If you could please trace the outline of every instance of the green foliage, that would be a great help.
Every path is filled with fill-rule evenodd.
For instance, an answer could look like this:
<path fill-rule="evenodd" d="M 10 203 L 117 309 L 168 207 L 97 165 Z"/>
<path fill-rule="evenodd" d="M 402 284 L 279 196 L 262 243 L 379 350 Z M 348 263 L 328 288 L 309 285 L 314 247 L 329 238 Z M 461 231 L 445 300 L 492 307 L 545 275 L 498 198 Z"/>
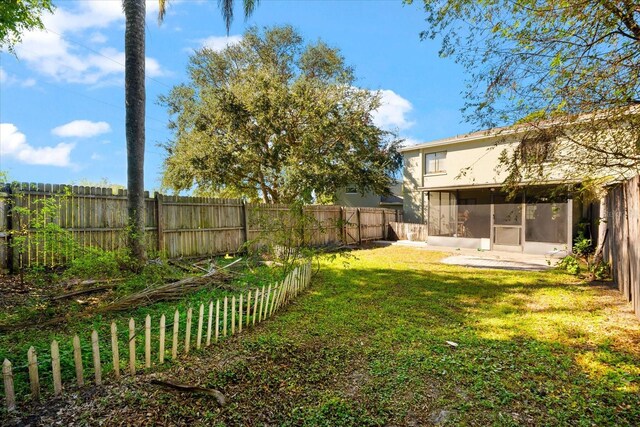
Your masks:
<path fill-rule="evenodd" d="M 64 193 L 56 195 L 34 199 L 29 207 L 17 206 L 12 206 L 12 215 L 14 219 L 14 228 L 12 232 L 12 246 L 16 251 L 18 255 L 24 255 L 33 244 L 44 262 L 50 265 L 62 264 L 61 255 L 72 257 L 78 253 L 79 247 L 72 234 L 60 226 L 58 222 L 60 212 L 64 202 L 70 196 L 70 191 L 67 187 Z M 23 197 L 18 191 L 13 193 L 15 197 Z"/>
<path fill-rule="evenodd" d="M 106 251 L 99 248 L 89 247 L 83 249 L 81 255 L 74 258 L 69 261 L 68 266 L 64 273 L 65 277 L 72 278 L 94 279 L 119 277 L 122 273 L 122 270 L 129 266 L 130 262 L 128 251 L 124 250 L 118 251 Z"/>
<path fill-rule="evenodd" d="M 272 203 L 310 202 L 315 198 L 333 197 L 338 189 L 348 184 L 381 194 L 387 193 L 391 182 L 390 176 L 400 167 L 399 141 L 373 124 L 372 114 L 380 105 L 380 94 L 354 87 L 355 77 L 338 50 L 320 42 L 305 45 L 301 36 L 290 26 L 259 30 L 254 27 L 245 33 L 241 42 L 218 52 L 205 48 L 196 52 L 190 59 L 188 83 L 174 87 L 168 96 L 160 97 L 172 117 L 170 125 L 176 136 L 165 147 L 168 154 L 164 167 L 163 185 L 176 190 L 185 190 L 196 186 L 199 192 L 210 195 L 235 196 Z"/>
<path fill-rule="evenodd" d="M 568 255 L 560 260 L 557 265 L 557 269 L 558 268 L 567 272 L 574 275 L 578 275 L 581 270 L 580 266 L 580 262 L 578 258 L 572 255 Z"/>
<path fill-rule="evenodd" d="M 405 0 L 405 3 L 421 3 L 426 17 L 427 29 L 421 33 L 422 39 L 441 39 L 440 56 L 453 58 L 468 71 L 466 102 L 463 110 L 468 120 L 483 128 L 516 124 L 525 137 L 552 127 L 558 131 L 552 142 L 562 143 L 562 149 L 554 152 L 551 167 L 528 170 L 518 156 L 503 159 L 501 166 L 508 169 L 514 181 L 546 180 L 550 171 L 564 165 L 565 179 L 572 181 L 612 174 L 637 173 L 640 166 L 640 118 L 637 110 L 640 75 L 637 71 L 640 67 L 640 16 L 636 2 L 584 1 L 526 0 L 522 1 L 500 0 L 479 1 L 470 0 L 424 1 Z"/>
<path fill-rule="evenodd" d="M 51 0 L 3 0 L 0 10 L 0 48 L 5 47 L 11 52 L 14 50 L 14 46 L 20 42 L 22 34 L 27 31 L 44 28 L 41 17 L 43 13 L 53 11 L 54 7 Z"/>

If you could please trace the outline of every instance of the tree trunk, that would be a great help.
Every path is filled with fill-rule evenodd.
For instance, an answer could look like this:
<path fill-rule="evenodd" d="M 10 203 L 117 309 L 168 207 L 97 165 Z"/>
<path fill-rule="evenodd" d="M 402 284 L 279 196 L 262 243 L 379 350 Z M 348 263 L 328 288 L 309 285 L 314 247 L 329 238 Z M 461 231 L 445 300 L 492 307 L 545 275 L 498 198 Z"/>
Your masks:
<path fill-rule="evenodd" d="M 144 241 L 145 213 L 144 184 L 145 115 L 145 0 L 123 0 L 123 7 L 126 19 L 125 40 L 125 99 L 126 121 L 127 165 L 127 190 L 128 229 L 127 234 L 128 246 L 135 261 L 139 267 L 145 262 L 146 256 Z"/>

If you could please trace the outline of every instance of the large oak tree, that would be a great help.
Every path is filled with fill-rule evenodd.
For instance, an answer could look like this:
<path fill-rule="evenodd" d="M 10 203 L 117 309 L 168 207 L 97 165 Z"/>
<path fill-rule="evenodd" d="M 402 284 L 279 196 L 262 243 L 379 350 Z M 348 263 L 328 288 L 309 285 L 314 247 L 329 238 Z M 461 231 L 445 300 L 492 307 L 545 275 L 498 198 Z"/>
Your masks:
<path fill-rule="evenodd" d="M 372 115 L 380 105 L 380 97 L 378 93 L 356 87 L 352 69 L 347 66 L 339 50 L 320 42 L 305 45 L 300 35 L 289 25 L 261 30 L 254 28 L 244 34 L 242 41 L 218 52 L 206 48 L 196 52 L 190 59 L 188 83 L 175 87 L 168 96 L 161 99 L 173 117 L 170 126 L 175 132 L 175 138 L 168 143 L 163 182 L 165 186 L 177 190 L 195 189 L 200 193 L 222 196 L 239 196 L 268 203 L 310 202 L 318 198 L 331 198 L 342 186 L 353 185 L 364 191 L 387 193 L 392 174 L 399 168 L 398 140 L 390 133 L 380 129 L 373 123 Z"/>

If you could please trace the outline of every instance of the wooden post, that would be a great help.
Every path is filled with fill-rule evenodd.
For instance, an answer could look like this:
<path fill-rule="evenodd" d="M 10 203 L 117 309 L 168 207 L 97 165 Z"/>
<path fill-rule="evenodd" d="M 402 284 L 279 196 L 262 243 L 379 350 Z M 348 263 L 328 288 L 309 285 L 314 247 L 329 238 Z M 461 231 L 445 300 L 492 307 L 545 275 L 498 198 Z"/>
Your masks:
<path fill-rule="evenodd" d="M 119 344 L 117 334 L 117 326 L 115 322 L 111 322 L 111 337 L 112 355 L 112 359 L 114 372 L 116 379 L 120 379 L 120 371 L 119 348 Z"/>
<path fill-rule="evenodd" d="M 238 304 L 239 310 L 239 318 L 238 325 L 239 333 L 243 332 L 242 331 L 243 323 L 243 294 L 240 294 L 239 301 L 239 306 Z"/>
<path fill-rule="evenodd" d="M 361 213 L 360 208 L 357 208 L 356 215 L 358 227 L 358 245 L 362 245 L 362 230 L 361 217 Z"/>
<path fill-rule="evenodd" d="M 166 318 L 164 314 L 162 314 L 160 319 L 159 336 L 159 356 L 158 354 L 160 364 L 164 363 L 165 352 Z"/>
<path fill-rule="evenodd" d="M 30 383 L 31 392 L 33 400 L 39 400 L 40 396 L 40 387 L 38 369 L 37 360 L 37 356 L 35 350 L 32 345 L 29 349 L 27 354 L 28 358 L 28 368 Z"/>
<path fill-rule="evenodd" d="M 227 321 L 228 301 L 228 297 L 225 296 L 224 302 L 223 321 L 223 336 L 226 337 L 227 335 Z"/>
<path fill-rule="evenodd" d="M 215 331 L 215 341 L 218 342 L 219 340 L 219 332 L 220 326 L 219 328 L 220 312 L 220 302 L 219 298 L 216 302 L 216 315 L 215 326 L 216 324 Z"/>
<path fill-rule="evenodd" d="M 145 368 L 151 368 L 151 318 L 148 314 L 145 319 Z"/>
<path fill-rule="evenodd" d="M 51 353 L 52 371 L 54 391 L 54 396 L 59 396 L 62 392 L 61 370 L 60 359 L 59 346 L 57 341 L 53 339 L 51 346 Z"/>
<path fill-rule="evenodd" d="M 249 290 L 247 299 L 246 316 L 246 322 L 245 326 L 247 327 L 249 326 L 251 309 L 251 291 Z"/>
<path fill-rule="evenodd" d="M 77 384 L 80 388 L 84 385 L 82 360 L 81 353 L 80 341 L 78 335 L 73 336 L 73 343 L 74 361 L 76 376 Z"/>
<path fill-rule="evenodd" d="M 243 201 L 242 205 L 243 215 L 244 240 L 244 243 L 248 243 L 249 239 L 249 234 L 250 230 L 249 223 L 249 218 L 247 204 Z"/>
<path fill-rule="evenodd" d="M 258 321 L 260 322 L 263 320 L 262 317 L 264 303 L 265 297 L 265 287 L 264 284 L 261 290 L 260 309 L 259 308 Z"/>
<path fill-rule="evenodd" d="M 235 321 L 236 301 L 235 294 L 232 298 L 231 311 L 231 335 L 234 335 L 235 333 Z"/>
<path fill-rule="evenodd" d="M 158 252 L 161 253 L 164 251 L 165 244 L 164 243 L 164 223 L 163 200 L 163 195 L 159 193 L 155 193 L 156 205 L 156 211 L 157 231 L 158 237 L 157 235 Z"/>
<path fill-rule="evenodd" d="M 190 350 L 191 331 L 192 315 L 192 308 L 190 307 L 187 311 L 186 327 L 185 332 L 185 354 L 188 354 Z"/>
<path fill-rule="evenodd" d="M 255 299 L 253 311 L 252 325 L 255 326 L 257 317 L 257 312 L 259 293 L 259 287 L 255 292 Z"/>
<path fill-rule="evenodd" d="M 213 303 L 214 302 L 210 301 L 209 306 L 208 319 L 207 334 L 207 338 L 206 345 L 210 347 L 211 341 L 212 324 L 213 312 Z"/>
<path fill-rule="evenodd" d="M 129 325 L 129 369 L 132 376 L 135 376 L 136 372 L 136 345 L 135 322 L 133 318 L 130 318 Z"/>
<path fill-rule="evenodd" d="M 177 357 L 178 351 L 178 346 L 179 324 L 179 312 L 180 311 L 176 310 L 174 316 L 173 332 L 172 345 L 172 358 L 174 361 Z"/>
<path fill-rule="evenodd" d="M 265 306 L 264 309 L 263 319 L 266 319 L 269 311 L 269 305 L 271 294 L 271 285 L 269 285 L 267 293 Z"/>
<path fill-rule="evenodd" d="M 7 411 L 11 412 L 16 409 L 14 386 L 13 381 L 12 366 L 11 362 L 6 358 L 3 363 L 3 369 L 2 367 L 4 386 Z"/>
<path fill-rule="evenodd" d="M 94 367 L 95 385 L 102 385 L 102 376 L 100 355 L 98 334 L 96 330 L 93 330 L 91 335 L 92 347 L 93 361 Z"/>
<path fill-rule="evenodd" d="M 199 310 L 199 316 L 197 334 L 197 340 L 196 344 L 197 349 L 201 349 L 202 338 L 203 326 L 204 306 L 205 305 L 201 304 Z"/>

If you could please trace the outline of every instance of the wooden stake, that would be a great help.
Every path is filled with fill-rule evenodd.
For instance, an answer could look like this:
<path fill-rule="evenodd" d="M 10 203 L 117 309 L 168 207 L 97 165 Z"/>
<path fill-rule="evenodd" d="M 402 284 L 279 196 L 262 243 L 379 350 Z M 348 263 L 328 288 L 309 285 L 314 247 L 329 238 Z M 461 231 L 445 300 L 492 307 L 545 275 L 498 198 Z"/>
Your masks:
<path fill-rule="evenodd" d="M 80 341 L 78 335 L 74 335 L 73 340 L 74 362 L 75 367 L 77 384 L 81 388 L 84 384 L 83 371 L 83 367 L 81 353 Z"/>
<path fill-rule="evenodd" d="M 180 311 L 176 310 L 174 316 L 173 332 L 172 345 L 172 358 L 174 361 L 177 357 L 178 351 L 178 346 L 179 324 L 179 312 Z"/>
<path fill-rule="evenodd" d="M 220 310 L 220 300 L 218 299 L 216 303 L 216 315 L 215 326 L 216 324 L 215 331 L 215 341 L 218 342 L 219 338 L 219 330 Z"/>
<path fill-rule="evenodd" d="M 145 319 L 145 368 L 151 368 L 151 318 L 148 314 Z"/>
<path fill-rule="evenodd" d="M 263 316 L 264 319 L 266 319 L 269 312 L 269 308 L 271 293 L 271 285 L 269 285 L 266 299 L 265 312 Z"/>
<path fill-rule="evenodd" d="M 242 332 L 243 322 L 243 294 L 240 294 L 239 301 L 239 315 L 238 328 L 240 334 Z"/>
<path fill-rule="evenodd" d="M 236 300 L 235 296 L 232 297 L 231 314 L 231 335 L 234 335 L 235 333 L 235 318 L 236 304 Z"/>
<path fill-rule="evenodd" d="M 5 397 L 7 409 L 10 412 L 16 410 L 15 396 L 12 369 L 12 364 L 8 359 L 4 359 L 3 366 L 2 370 L 4 383 Z"/>
<path fill-rule="evenodd" d="M 227 322 L 228 316 L 227 318 L 228 304 L 228 297 L 225 297 L 224 302 L 223 322 L 223 336 L 226 337 L 227 335 Z"/>
<path fill-rule="evenodd" d="M 113 366 L 115 377 L 116 379 L 120 379 L 120 369 L 119 348 L 119 344 L 117 334 L 117 327 L 115 322 L 111 322 L 111 335 L 112 357 Z"/>
<path fill-rule="evenodd" d="M 192 314 L 192 308 L 187 309 L 187 316 L 185 334 L 185 354 L 188 354 L 190 350 L 191 332 Z"/>
<path fill-rule="evenodd" d="M 249 326 L 251 310 L 251 290 L 250 292 L 249 290 L 247 299 L 246 316 L 246 325 L 244 326 L 248 327 Z"/>
<path fill-rule="evenodd" d="M 259 290 L 258 288 L 255 292 L 255 299 L 253 311 L 252 325 L 255 326 L 257 318 L 257 311 L 259 294 Z"/>
<path fill-rule="evenodd" d="M 162 364 L 164 363 L 165 354 L 166 322 L 166 318 L 165 314 L 162 314 L 160 319 L 159 336 L 159 363 Z"/>
<path fill-rule="evenodd" d="M 28 368 L 30 383 L 31 392 L 33 400 L 39 400 L 40 396 L 40 387 L 38 369 L 37 360 L 37 356 L 35 350 L 32 345 L 29 349 L 27 354 L 28 358 Z"/>
<path fill-rule="evenodd" d="M 197 349 L 201 349 L 202 338 L 203 326 L 204 306 L 203 304 L 200 305 L 199 314 L 198 326 L 197 335 Z"/>
<path fill-rule="evenodd" d="M 129 325 L 129 368 L 131 376 L 135 376 L 136 372 L 136 343 L 135 324 L 135 320 L 132 318 L 130 318 Z"/>
<path fill-rule="evenodd" d="M 57 341 L 53 339 L 51 346 L 52 375 L 53 376 L 54 396 L 59 396 L 62 392 L 61 370 L 60 361 L 59 346 Z"/>
<path fill-rule="evenodd" d="M 207 333 L 207 337 L 206 346 L 210 346 L 211 342 L 212 325 L 213 311 L 213 303 L 214 302 L 210 301 L 209 306 L 208 316 Z"/>
<path fill-rule="evenodd" d="M 258 321 L 260 322 L 263 320 L 262 317 L 264 303 L 265 297 L 265 286 L 263 286 L 261 290 L 260 309 L 259 308 Z"/>
<path fill-rule="evenodd" d="M 98 334 L 96 330 L 93 330 L 91 335 L 92 349 L 94 369 L 95 385 L 102 385 L 102 375 L 100 355 Z"/>

